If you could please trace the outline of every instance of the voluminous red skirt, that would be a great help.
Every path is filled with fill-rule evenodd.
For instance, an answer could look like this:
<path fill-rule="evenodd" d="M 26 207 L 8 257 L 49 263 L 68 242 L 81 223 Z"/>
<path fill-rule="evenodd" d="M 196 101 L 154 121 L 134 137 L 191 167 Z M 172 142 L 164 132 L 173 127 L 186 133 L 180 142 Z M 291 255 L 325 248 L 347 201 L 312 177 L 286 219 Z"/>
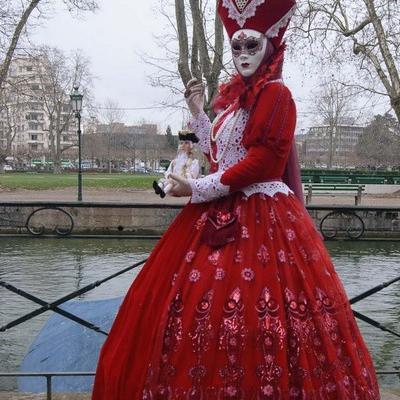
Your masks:
<path fill-rule="evenodd" d="M 321 239 L 305 209 L 293 195 L 276 194 L 273 198 L 258 193 L 248 198 L 239 193 L 234 195 L 234 208 L 240 216 L 240 234 L 236 240 L 218 249 L 209 248 L 200 238 L 212 203 L 187 205 L 157 245 L 150 258 L 131 286 L 116 318 L 110 334 L 101 351 L 93 393 L 93 400 L 208 399 L 251 400 L 255 399 L 350 400 L 376 400 L 380 398 L 373 364 L 355 321 L 343 287 Z"/>

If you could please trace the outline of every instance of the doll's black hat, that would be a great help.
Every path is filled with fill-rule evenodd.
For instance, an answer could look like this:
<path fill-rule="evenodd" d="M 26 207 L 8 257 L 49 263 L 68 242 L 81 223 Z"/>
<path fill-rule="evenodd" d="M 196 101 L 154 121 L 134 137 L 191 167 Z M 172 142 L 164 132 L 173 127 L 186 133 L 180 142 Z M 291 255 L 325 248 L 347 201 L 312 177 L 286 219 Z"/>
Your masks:
<path fill-rule="evenodd" d="M 199 141 L 199 140 L 195 134 L 192 131 L 188 130 L 182 130 L 178 132 L 179 140 L 182 141 L 190 141 L 193 143 L 198 143 Z"/>

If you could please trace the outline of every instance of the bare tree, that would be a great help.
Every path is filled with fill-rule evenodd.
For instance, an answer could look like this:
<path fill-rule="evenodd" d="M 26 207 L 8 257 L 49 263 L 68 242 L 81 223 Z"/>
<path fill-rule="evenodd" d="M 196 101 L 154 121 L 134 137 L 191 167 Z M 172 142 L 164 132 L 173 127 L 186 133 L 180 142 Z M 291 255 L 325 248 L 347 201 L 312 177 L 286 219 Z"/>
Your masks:
<path fill-rule="evenodd" d="M 18 135 L 20 126 L 23 121 L 25 116 L 24 109 L 26 101 L 26 94 L 29 81 L 24 77 L 16 77 L 7 81 L 6 82 L 1 92 L 0 90 L 0 169 L 2 170 L 7 157 L 12 156 L 13 154 L 13 143 Z"/>
<path fill-rule="evenodd" d="M 46 11 L 48 11 L 58 3 L 54 0 L 0 0 L 0 91 L 7 76 L 12 59 L 19 43 L 23 35 L 26 34 L 28 23 L 31 19 L 40 20 L 46 16 Z M 62 0 L 69 12 L 90 11 L 95 11 L 98 7 L 96 0 Z"/>
<path fill-rule="evenodd" d="M 12 144 L 16 136 L 17 132 L 17 124 L 18 116 L 20 108 L 20 98 L 17 92 L 14 92 L 12 95 L 10 88 L 6 88 L 8 89 L 3 91 L 0 96 L 0 110 L 2 117 L 2 131 L 0 147 L 0 151 L 6 156 L 11 154 Z"/>
<path fill-rule="evenodd" d="M 336 67 L 342 68 L 351 63 L 357 71 L 350 81 L 344 82 L 344 85 L 351 85 L 375 94 L 387 96 L 399 122 L 400 120 L 400 41 L 400 8 L 397 0 L 305 0 L 299 4 L 297 23 L 293 32 L 294 38 L 293 42 L 302 43 L 300 39 L 306 39 L 306 43 L 310 44 L 313 56 L 321 60 L 327 60 L 336 64 Z"/>
<path fill-rule="evenodd" d="M 333 163 L 337 143 L 339 139 L 337 136 L 339 131 L 338 126 L 348 121 L 351 115 L 350 106 L 354 101 L 355 95 L 350 89 L 346 88 L 335 82 L 324 81 L 321 85 L 318 91 L 313 94 L 314 102 L 314 109 L 320 123 L 326 124 L 328 127 L 328 158 L 327 162 L 328 168 L 331 168 Z"/>
<path fill-rule="evenodd" d="M 205 111 L 211 114 L 211 102 L 218 88 L 219 78 L 224 66 L 223 62 L 224 48 L 223 26 L 216 9 L 217 0 L 210 1 L 194 0 L 174 0 L 174 10 L 169 6 L 173 3 L 169 0 L 160 0 L 161 6 L 161 13 L 165 18 L 171 29 L 161 37 L 157 37 L 158 45 L 165 50 L 165 57 L 161 59 L 147 55 L 143 56 L 144 61 L 154 67 L 157 71 L 150 78 L 152 85 L 169 88 L 173 94 L 183 94 L 182 82 L 184 87 L 192 77 L 205 81 L 207 89 L 207 102 L 205 106 Z"/>
<path fill-rule="evenodd" d="M 357 154 L 365 166 L 372 167 L 391 167 L 400 168 L 400 125 L 394 117 L 391 114 L 387 113 L 384 115 L 376 115 L 373 119 L 367 126 L 357 145 Z"/>
<path fill-rule="evenodd" d="M 4 57 L 0 66 L 0 91 L 8 73 L 11 62 L 15 51 L 23 31 L 32 13 L 37 7 L 41 0 L 32 0 L 25 4 L 18 2 L 11 2 L 8 0 L 1 0 L 0 5 L 0 26 L 2 26 L 0 32 L 1 48 L 5 49 L 5 55 L 1 54 L 2 58 Z M 17 15 L 16 19 L 14 15 Z"/>
<path fill-rule="evenodd" d="M 76 145 L 75 130 L 70 128 L 73 120 L 73 113 L 70 106 L 70 100 L 69 96 L 71 91 L 74 86 L 79 86 L 84 96 L 86 102 L 90 101 L 91 75 L 89 69 L 89 60 L 79 52 L 74 53 L 68 58 L 63 52 L 56 48 L 42 47 L 37 52 L 34 58 L 35 70 L 40 84 L 32 88 L 31 96 L 41 101 L 45 113 L 48 121 L 48 129 L 51 156 L 54 167 L 54 172 L 59 173 L 61 166 L 61 154 Z"/>
<path fill-rule="evenodd" d="M 124 116 L 124 112 L 119 106 L 118 102 L 111 99 L 107 99 L 104 104 L 103 109 L 101 120 L 105 123 L 106 127 L 107 144 L 107 159 L 109 174 L 112 170 L 113 159 L 115 159 L 117 150 L 117 140 L 116 135 L 120 134 L 122 133 L 121 129 L 123 125 L 122 123 Z"/>

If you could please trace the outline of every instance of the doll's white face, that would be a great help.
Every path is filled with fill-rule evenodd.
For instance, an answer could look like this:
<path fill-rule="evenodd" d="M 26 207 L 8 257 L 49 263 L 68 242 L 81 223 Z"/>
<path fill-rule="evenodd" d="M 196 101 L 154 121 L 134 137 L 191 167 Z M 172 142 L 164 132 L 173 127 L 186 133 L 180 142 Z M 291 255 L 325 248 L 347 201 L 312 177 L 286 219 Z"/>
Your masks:
<path fill-rule="evenodd" d="M 255 73 L 263 60 L 266 52 L 268 40 L 265 35 L 257 31 L 249 29 L 240 29 L 232 36 L 231 43 L 231 49 L 234 63 L 237 70 L 242 77 L 249 77 Z"/>
<path fill-rule="evenodd" d="M 190 141 L 180 141 L 179 148 L 182 151 L 186 153 L 189 153 L 191 151 L 192 147 L 192 142 Z"/>

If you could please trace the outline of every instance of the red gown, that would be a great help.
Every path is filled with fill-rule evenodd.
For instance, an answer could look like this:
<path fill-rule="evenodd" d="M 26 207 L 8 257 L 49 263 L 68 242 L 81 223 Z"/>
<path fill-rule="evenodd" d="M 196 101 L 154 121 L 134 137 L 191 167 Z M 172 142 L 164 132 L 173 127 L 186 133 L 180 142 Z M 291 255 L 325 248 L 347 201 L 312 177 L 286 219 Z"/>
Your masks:
<path fill-rule="evenodd" d="M 210 123 L 204 113 L 191 123 L 206 154 L 213 150 L 219 161 L 210 176 L 190 182 L 193 190 L 192 200 L 177 217 L 155 248 L 146 264 L 131 286 L 119 311 L 109 336 L 101 350 L 93 392 L 92 400 L 120 400 L 181 399 L 206 400 L 221 399 L 244 400 L 378 400 L 380 396 L 372 360 L 360 334 L 343 287 L 321 238 L 303 205 L 280 179 L 292 144 L 295 121 L 295 107 L 288 89 L 280 81 L 266 84 L 261 95 L 263 113 L 249 118 L 249 112 L 233 105 L 216 124 L 217 137 L 216 145 L 210 146 Z M 243 135 L 250 123 L 255 133 L 253 137 Z"/>

